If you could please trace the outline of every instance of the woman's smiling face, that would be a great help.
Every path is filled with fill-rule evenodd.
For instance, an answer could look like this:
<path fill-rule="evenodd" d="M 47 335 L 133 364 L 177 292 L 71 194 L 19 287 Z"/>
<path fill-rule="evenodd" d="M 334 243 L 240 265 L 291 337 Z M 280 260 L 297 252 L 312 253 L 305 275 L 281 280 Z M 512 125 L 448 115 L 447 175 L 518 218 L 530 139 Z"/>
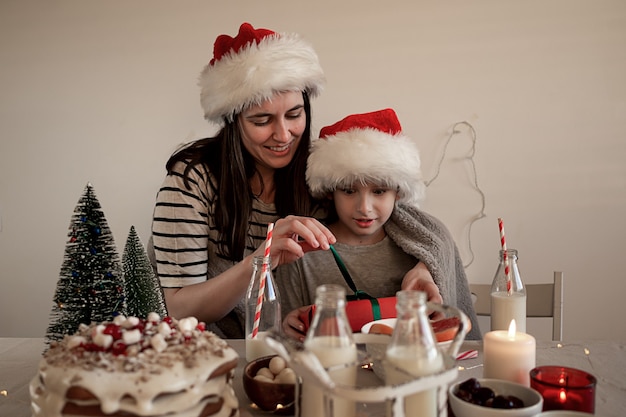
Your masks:
<path fill-rule="evenodd" d="M 278 169 L 284 167 L 290 163 L 297 149 L 306 126 L 306 115 L 302 93 L 298 91 L 291 91 L 276 94 L 271 98 L 258 105 L 251 106 L 239 115 L 239 124 L 241 129 L 243 146 L 255 159 L 258 168 Z"/>

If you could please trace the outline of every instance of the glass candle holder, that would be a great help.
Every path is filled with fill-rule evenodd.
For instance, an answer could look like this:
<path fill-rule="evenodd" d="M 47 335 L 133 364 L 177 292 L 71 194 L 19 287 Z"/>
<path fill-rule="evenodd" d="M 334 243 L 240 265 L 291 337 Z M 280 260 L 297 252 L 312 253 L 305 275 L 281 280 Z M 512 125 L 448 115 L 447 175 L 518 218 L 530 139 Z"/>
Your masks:
<path fill-rule="evenodd" d="M 534 368 L 530 372 L 530 386 L 539 392 L 544 399 L 543 410 L 571 410 L 588 412 L 593 414 L 595 411 L 595 390 L 597 381 L 594 376 L 584 371 L 578 369 L 560 366 L 542 366 Z"/>

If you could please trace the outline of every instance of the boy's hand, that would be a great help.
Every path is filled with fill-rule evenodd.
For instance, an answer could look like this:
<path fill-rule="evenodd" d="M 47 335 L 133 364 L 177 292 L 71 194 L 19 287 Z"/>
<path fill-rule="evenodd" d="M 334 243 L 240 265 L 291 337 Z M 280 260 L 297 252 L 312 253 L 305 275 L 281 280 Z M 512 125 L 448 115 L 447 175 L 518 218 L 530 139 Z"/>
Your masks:
<path fill-rule="evenodd" d="M 283 321 L 282 325 L 284 333 L 289 337 L 298 341 L 303 342 L 305 338 L 306 334 L 305 327 L 304 323 L 300 319 L 301 314 L 307 314 L 311 308 L 311 306 L 304 306 L 290 312 L 286 315 Z"/>
<path fill-rule="evenodd" d="M 404 277 L 401 286 L 401 290 L 413 290 L 422 291 L 427 294 L 427 301 L 442 304 L 443 300 L 438 287 L 434 282 L 431 274 L 423 262 L 419 262 L 416 266 L 407 272 Z M 436 314 L 430 319 L 436 319 L 440 314 Z"/>

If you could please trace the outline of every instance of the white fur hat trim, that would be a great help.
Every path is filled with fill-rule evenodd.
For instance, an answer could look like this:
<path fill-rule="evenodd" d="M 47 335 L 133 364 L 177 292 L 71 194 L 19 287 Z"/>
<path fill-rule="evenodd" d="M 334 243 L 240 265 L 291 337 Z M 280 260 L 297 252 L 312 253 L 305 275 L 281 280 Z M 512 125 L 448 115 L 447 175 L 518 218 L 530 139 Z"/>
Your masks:
<path fill-rule="evenodd" d="M 311 45 L 304 41 L 296 34 L 281 34 L 264 37 L 259 43 L 253 42 L 240 49 L 238 53 L 230 52 L 212 65 L 208 64 L 201 73 L 199 80 L 201 91 L 201 102 L 206 120 L 221 124 L 225 116 L 231 122 L 234 115 L 251 105 L 258 104 L 270 98 L 277 92 L 294 91 L 306 91 L 310 97 L 315 97 L 322 91 L 326 80 L 317 55 Z"/>
<path fill-rule="evenodd" d="M 339 132 L 334 135 L 313 142 L 306 173 L 307 182 L 313 196 L 320 198 L 340 187 L 349 186 L 357 181 L 382 183 L 388 186 L 398 186 L 399 202 L 418 205 L 424 196 L 425 188 L 421 172 L 419 151 L 416 144 L 409 138 L 401 134 L 393 135 L 372 128 L 356 129 Z"/>

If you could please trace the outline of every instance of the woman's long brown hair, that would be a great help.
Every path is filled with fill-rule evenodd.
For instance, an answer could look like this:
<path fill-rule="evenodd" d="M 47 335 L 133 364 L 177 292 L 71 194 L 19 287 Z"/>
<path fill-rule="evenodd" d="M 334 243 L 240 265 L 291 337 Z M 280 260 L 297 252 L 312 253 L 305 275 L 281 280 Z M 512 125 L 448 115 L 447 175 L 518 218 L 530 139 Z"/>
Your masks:
<path fill-rule="evenodd" d="M 249 219 L 251 214 L 253 196 L 250 186 L 250 180 L 256 171 L 255 161 L 242 144 L 241 133 L 235 117 L 233 122 L 225 121 L 225 126 L 213 137 L 200 139 L 189 144 L 172 155 L 165 165 L 169 174 L 178 161 L 187 161 L 187 166 L 184 172 L 185 186 L 189 189 L 188 173 L 198 164 L 205 164 L 217 180 L 215 208 L 215 223 L 219 233 L 221 245 L 220 250 L 222 255 L 234 261 L 243 259 L 246 243 Z M 275 205 L 278 216 L 283 217 L 292 214 L 312 216 L 316 204 L 309 193 L 305 176 L 308 155 L 311 142 L 311 108 L 308 95 L 303 92 L 306 123 L 300 142 L 292 160 L 287 166 L 276 170 L 274 174 L 275 192 Z"/>

